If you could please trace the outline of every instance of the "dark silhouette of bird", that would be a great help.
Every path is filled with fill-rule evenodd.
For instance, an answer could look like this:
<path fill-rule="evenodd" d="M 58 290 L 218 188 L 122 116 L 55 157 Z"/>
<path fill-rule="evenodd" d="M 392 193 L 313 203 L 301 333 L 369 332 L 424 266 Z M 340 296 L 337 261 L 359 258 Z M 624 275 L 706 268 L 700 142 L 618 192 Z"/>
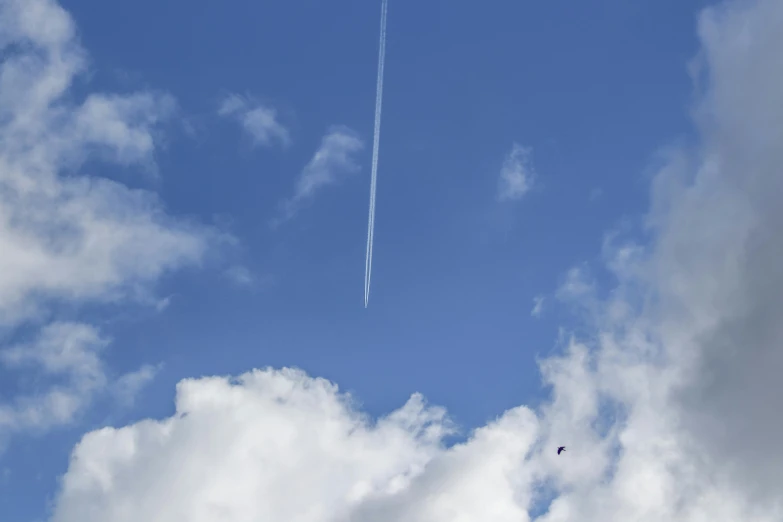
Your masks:
<path fill-rule="evenodd" d="M 565 446 L 562 446 L 558 448 L 557 452 L 558 456 L 562 451 L 565 451 Z"/>

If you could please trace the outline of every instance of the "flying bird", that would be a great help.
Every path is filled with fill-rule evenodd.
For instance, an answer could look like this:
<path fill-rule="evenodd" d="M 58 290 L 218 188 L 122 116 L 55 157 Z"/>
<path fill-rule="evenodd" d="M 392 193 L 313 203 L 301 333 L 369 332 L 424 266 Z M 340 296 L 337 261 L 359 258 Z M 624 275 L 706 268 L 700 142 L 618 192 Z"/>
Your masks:
<path fill-rule="evenodd" d="M 565 451 L 565 446 L 562 446 L 558 448 L 557 452 L 558 456 L 562 451 Z"/>

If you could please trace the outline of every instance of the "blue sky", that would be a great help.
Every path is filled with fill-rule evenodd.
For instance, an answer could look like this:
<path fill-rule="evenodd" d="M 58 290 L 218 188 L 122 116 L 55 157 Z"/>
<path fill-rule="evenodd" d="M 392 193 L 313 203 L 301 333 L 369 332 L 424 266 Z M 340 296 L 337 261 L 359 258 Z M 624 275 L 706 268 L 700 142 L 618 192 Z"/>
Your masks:
<path fill-rule="evenodd" d="M 213 226 L 232 240 L 209 241 L 198 263 L 152 276 L 147 300 L 59 300 L 33 319 L 7 323 L 4 346 L 30 342 L 40 325 L 57 319 L 90 323 L 112 340 L 102 355 L 110 381 L 146 365 L 161 366 L 129 405 L 121 406 L 104 397 L 96 398 L 75 421 L 37 435 L 10 435 L 0 462 L 0 510 L 14 521 L 44 520 L 73 447 L 87 431 L 172 415 L 175 387 L 182 379 L 243 373 L 255 368 L 297 367 L 349 390 L 372 417 L 389 413 L 418 391 L 431 403 L 444 406 L 465 434 L 520 404 L 536 405 L 547 398 L 536 361 L 565 347 L 559 329 L 579 329 L 578 315 L 556 298 L 570 268 L 588 263 L 601 285 L 614 284 L 601 264 L 604 237 L 617 229 L 644 245 L 642 218 L 650 208 L 652 176 L 660 149 L 694 139 L 691 109 L 696 93 L 687 66 L 701 48 L 696 26 L 704 1 L 598 0 L 593 2 L 445 1 L 418 2 L 390 0 L 372 290 L 368 310 L 363 308 L 362 295 L 380 2 L 294 0 L 287 2 L 218 2 L 163 0 L 122 3 L 63 0 L 89 58 L 88 74 L 77 76 L 66 97 L 77 101 L 94 92 L 125 94 L 149 90 L 170 95 L 177 108 L 155 134 L 154 168 L 122 165 L 88 155 L 78 172 L 158 194 L 167 215 L 197 226 Z M 271 226 L 324 137 L 340 125 L 364 146 L 349 155 L 359 168 L 335 168 L 336 181 L 320 188 L 281 225 Z M 257 143 L 236 117 L 218 113 L 230 96 L 271 111 L 286 137 Z M 515 144 L 530 150 L 532 188 L 514 201 L 498 200 L 500 172 Z M 6 368 L 0 390 L 9 398 L 39 385 Z M 540 315 L 531 315 L 536 297 L 544 297 Z"/>
<path fill-rule="evenodd" d="M 250 3 L 231 5 L 140 2 L 126 7 L 75 2 L 68 4 L 95 65 L 94 88 L 117 89 L 150 86 L 173 92 L 198 130 L 196 139 L 171 130 L 168 149 L 158 154 L 161 178 L 157 188 L 171 214 L 195 216 L 202 221 L 225 217 L 240 241 L 241 263 L 274 283 L 254 290 L 232 288 L 213 271 L 179 274 L 164 283 L 160 295 L 176 294 L 169 310 L 157 317 L 123 325 L 116 352 L 135 351 L 137 361 L 165 360 L 164 390 L 184 376 L 241 371 L 257 365 L 296 365 L 355 390 L 371 411 L 383 411 L 417 389 L 471 423 L 483 422 L 521 398 L 539 392 L 532 355 L 552 348 L 558 317 L 547 313 L 539 322 L 529 316 L 534 296 L 551 293 L 568 267 L 598 255 L 603 233 L 624 218 L 636 219 L 647 203 L 646 169 L 652 153 L 687 130 L 686 107 L 692 91 L 685 64 L 695 50 L 695 2 L 639 3 L 634 9 L 609 1 L 579 11 L 572 4 L 537 6 L 505 1 L 481 10 L 469 2 L 391 3 L 380 164 L 374 277 L 370 308 L 361 307 L 379 7 L 373 3 L 331 2 Z M 277 231 L 267 226 L 329 126 L 342 123 L 358 131 L 366 147 L 357 157 L 362 170 L 321 191 L 312 203 Z M 227 92 L 253 95 L 277 107 L 293 138 L 289 149 L 253 147 L 238 125 L 215 116 L 220 97 Z M 499 204 L 496 197 L 499 170 L 514 141 L 531 148 L 537 187 L 516 204 Z"/>

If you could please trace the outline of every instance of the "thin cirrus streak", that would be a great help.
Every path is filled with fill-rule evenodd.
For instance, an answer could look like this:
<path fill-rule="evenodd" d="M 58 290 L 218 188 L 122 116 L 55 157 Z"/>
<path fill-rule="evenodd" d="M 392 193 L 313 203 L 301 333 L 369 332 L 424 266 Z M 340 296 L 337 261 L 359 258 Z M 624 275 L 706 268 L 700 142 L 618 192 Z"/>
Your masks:
<path fill-rule="evenodd" d="M 387 11 L 388 0 L 382 0 L 381 13 L 381 23 L 376 96 L 375 116 L 371 176 L 370 196 L 367 239 L 365 273 L 365 292 L 364 299 L 365 309 L 368 305 L 371 279 L 375 216 L 375 206 L 377 186 L 377 178 L 379 143 L 382 106 L 383 79 L 385 60 Z"/>

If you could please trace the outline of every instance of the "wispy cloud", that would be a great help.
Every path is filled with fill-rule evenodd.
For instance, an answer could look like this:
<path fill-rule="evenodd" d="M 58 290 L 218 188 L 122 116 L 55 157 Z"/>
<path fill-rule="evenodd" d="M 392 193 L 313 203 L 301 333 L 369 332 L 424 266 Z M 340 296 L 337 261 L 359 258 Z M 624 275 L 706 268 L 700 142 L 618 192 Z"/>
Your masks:
<path fill-rule="evenodd" d="M 543 307 L 545 299 L 543 296 L 536 296 L 533 300 L 534 305 L 531 311 L 531 316 L 535 318 L 539 318 L 543 311 Z"/>
<path fill-rule="evenodd" d="M 95 327 L 83 323 L 57 322 L 44 327 L 35 339 L 28 343 L 16 345 L 0 351 L 0 362 L 5 368 L 24 373 L 36 373 L 55 381 L 64 381 L 56 384 L 43 384 L 34 393 L 16 397 L 13 402 L 0 405 L 0 430 L 20 431 L 28 429 L 43 431 L 53 427 L 70 423 L 89 406 L 97 393 L 113 389 L 123 403 L 132 402 L 132 398 L 155 374 L 146 366 L 137 371 L 119 377 L 115 383 L 111 384 L 102 357 L 103 350 L 110 344 L 110 339 L 103 337 Z"/>
<path fill-rule="evenodd" d="M 139 393 L 149 382 L 153 380 L 163 367 L 163 364 L 157 365 L 145 365 L 133 372 L 123 375 L 112 384 L 112 391 L 119 404 L 124 407 L 131 407 L 135 402 L 136 398 Z"/>
<path fill-rule="evenodd" d="M 158 312 L 162 312 L 167 309 L 168 309 L 171 304 L 174 295 L 170 295 L 164 298 L 155 300 L 155 307 Z"/>
<path fill-rule="evenodd" d="M 498 201 L 515 201 L 519 200 L 530 191 L 534 182 L 535 174 L 531 160 L 532 150 L 515 143 L 510 151 L 507 155 L 502 166 L 498 186 Z"/>
<path fill-rule="evenodd" d="M 304 168 L 297 182 L 294 195 L 281 203 L 282 215 L 271 223 L 275 226 L 293 217 L 303 204 L 313 199 L 318 191 L 329 185 L 337 183 L 344 174 L 355 172 L 360 168 L 352 156 L 363 148 L 363 143 L 355 132 L 344 126 L 336 126 L 331 128 L 323 138 L 319 147 L 312 159 Z"/>
<path fill-rule="evenodd" d="M 278 121 L 277 112 L 274 108 L 260 103 L 247 97 L 236 94 L 229 94 L 222 99 L 218 112 L 219 115 L 236 119 L 257 145 L 271 146 L 275 141 L 284 146 L 289 145 L 291 140 L 289 131 Z"/>
<path fill-rule="evenodd" d="M 239 286 L 248 286 L 253 284 L 256 279 L 253 273 L 246 267 L 239 265 L 235 265 L 228 268 L 224 273 L 224 274 L 230 281 Z"/>

